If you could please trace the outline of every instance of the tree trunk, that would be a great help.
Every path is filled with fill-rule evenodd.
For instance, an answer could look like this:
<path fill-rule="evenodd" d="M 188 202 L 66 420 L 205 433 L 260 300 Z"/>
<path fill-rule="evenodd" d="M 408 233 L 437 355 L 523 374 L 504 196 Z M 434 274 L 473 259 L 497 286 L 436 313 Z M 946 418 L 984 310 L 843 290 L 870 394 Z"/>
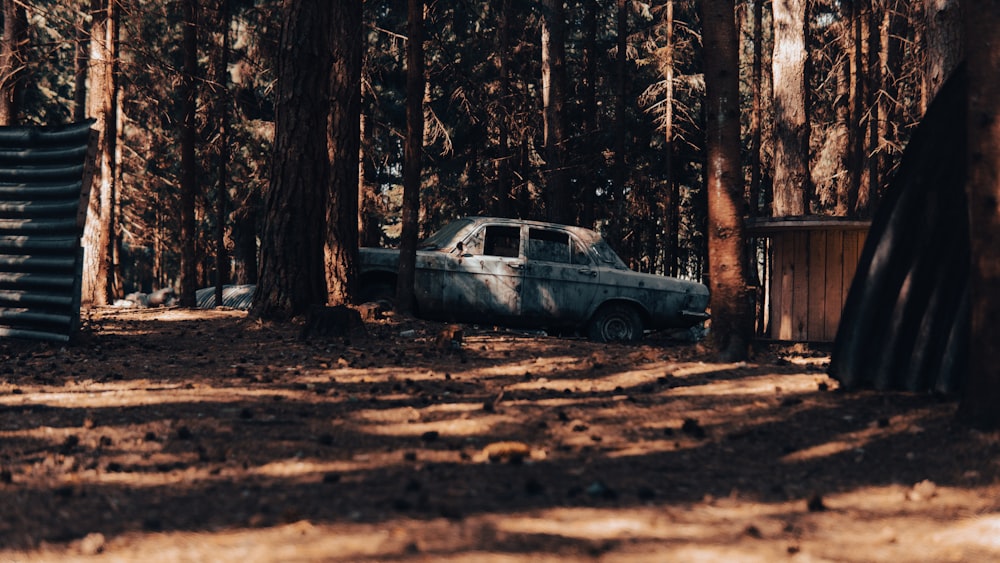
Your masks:
<path fill-rule="evenodd" d="M 722 361 L 733 361 L 746 358 L 753 332 L 752 299 L 747 290 L 747 269 L 744 243 L 742 170 L 740 160 L 740 129 L 738 41 L 733 0 L 703 0 L 699 5 L 703 31 L 705 80 L 706 146 L 706 176 L 708 199 L 708 228 L 709 285 L 711 293 L 712 333 L 717 353 Z"/>
<path fill-rule="evenodd" d="M 230 156 L 229 143 L 229 75 L 228 71 L 230 40 L 230 19 L 229 0 L 219 0 L 219 28 L 222 38 L 216 70 L 217 108 L 216 114 L 219 124 L 218 181 L 216 194 L 215 259 L 215 306 L 223 306 L 223 290 L 230 277 L 228 255 L 225 242 L 226 227 L 228 222 L 228 168 Z"/>
<path fill-rule="evenodd" d="M 867 122 L 868 140 L 866 150 L 867 157 L 866 164 L 867 183 L 869 190 L 869 208 L 874 210 L 881 194 L 881 173 L 884 156 L 880 140 L 880 126 L 882 114 L 882 105 L 880 101 L 880 94 L 883 84 L 883 78 L 881 58 L 882 25 L 884 17 L 882 10 L 875 9 L 875 0 L 871 0 L 871 8 L 868 15 L 868 45 L 867 52 L 868 58 L 867 67 L 868 71 L 867 78 L 868 86 L 866 90 Z"/>
<path fill-rule="evenodd" d="M 805 43 L 806 15 L 806 0 L 775 0 L 772 4 L 774 27 L 774 49 L 772 68 L 774 94 L 775 138 L 773 216 L 796 216 L 808 214 L 809 200 L 807 194 L 811 193 L 809 174 L 809 124 L 806 113 L 807 104 L 806 71 L 807 53 Z"/>
<path fill-rule="evenodd" d="M 749 214 L 753 218 L 760 214 L 761 184 L 763 154 L 762 147 L 762 131 L 761 126 L 763 113 L 762 94 L 763 84 L 762 80 L 763 70 L 763 1 L 755 1 L 753 5 L 752 23 L 753 27 L 753 57 L 751 67 L 751 87 L 752 91 L 750 129 L 750 157 L 751 163 L 750 184 L 748 192 Z"/>
<path fill-rule="evenodd" d="M 1000 79 L 996 71 L 1000 63 L 1000 50 L 991 47 L 1000 43 L 1000 5 L 993 1 L 973 0 L 964 3 L 966 39 L 969 45 L 980 45 L 984 48 L 970 50 L 967 55 L 969 77 L 968 118 L 969 152 L 967 186 L 970 224 L 971 264 L 970 276 L 971 314 L 970 371 L 959 409 L 959 417 L 977 426 L 989 429 L 1000 429 L 1000 343 L 995 335 L 1000 322 L 1000 245 L 996 244 L 1000 236 L 1000 103 Z"/>
<path fill-rule="evenodd" d="M 253 190 L 241 202 L 234 206 L 232 235 L 233 239 L 233 253 L 235 265 L 232 278 L 234 283 L 245 284 L 256 284 L 258 280 L 258 252 L 257 233 L 258 215 L 261 205 L 261 195 L 257 190 Z"/>
<path fill-rule="evenodd" d="M 114 239 L 116 161 L 117 119 L 117 12 L 116 3 L 109 0 L 93 0 L 92 10 L 90 87 L 88 93 L 89 114 L 96 119 L 95 128 L 100 131 L 98 156 L 82 243 L 85 249 L 81 295 L 81 302 L 88 305 L 107 305 L 114 296 L 114 277 L 112 267 Z"/>
<path fill-rule="evenodd" d="M 330 203 L 327 218 L 326 260 L 327 302 L 334 304 L 349 303 L 356 293 L 359 230 L 357 221 L 359 202 L 359 169 L 361 110 L 362 30 L 362 4 L 355 2 L 334 2 L 333 55 L 330 132 L 331 178 Z"/>
<path fill-rule="evenodd" d="M 359 117 L 360 123 L 359 129 L 362 139 L 359 149 L 359 161 L 358 166 L 359 182 L 359 216 L 358 220 L 359 246 L 364 247 L 378 247 L 381 243 L 380 206 L 374 185 L 368 179 L 370 174 L 366 168 L 367 160 L 365 154 L 365 147 L 371 146 L 371 129 L 368 124 L 370 120 L 362 113 Z"/>
<path fill-rule="evenodd" d="M 617 247 L 622 251 L 626 250 L 622 244 L 628 219 L 626 199 L 626 181 L 629 175 L 626 166 L 626 147 L 627 125 L 626 107 L 627 59 L 628 12 L 626 0 L 617 0 L 615 73 L 614 78 L 614 122 L 613 127 L 614 149 L 614 158 L 612 172 L 611 207 L 608 211 L 610 215 L 608 223 L 608 237 L 612 245 Z M 622 257 L 627 260 L 635 254 L 627 252 L 628 256 Z"/>
<path fill-rule="evenodd" d="M 330 165 L 327 145 L 332 56 L 331 38 L 333 3 L 287 0 L 284 4 L 284 18 L 278 56 L 278 72 L 275 102 L 275 136 L 269 188 L 266 193 L 264 227 L 261 241 L 259 277 L 251 315 L 262 318 L 281 320 L 304 314 L 310 305 L 325 304 L 327 296 L 324 262 L 324 244 L 330 176 Z"/>
<path fill-rule="evenodd" d="M 845 170 L 849 176 L 847 194 L 849 216 L 862 217 L 868 214 L 868 196 L 862 184 L 865 159 L 865 137 L 862 126 L 864 118 L 864 102 L 866 98 L 865 61 L 864 55 L 865 11 L 863 5 L 869 0 L 852 0 L 850 4 L 851 39 L 850 60 L 850 92 L 848 136 L 848 162 Z"/>
<path fill-rule="evenodd" d="M 406 113 L 407 129 L 404 153 L 403 180 L 404 184 L 399 274 L 397 282 L 396 305 L 399 311 L 405 314 L 412 313 L 415 307 L 414 289 L 416 250 L 418 240 L 421 176 L 421 164 L 424 129 L 423 102 L 425 85 L 423 53 L 423 0 L 408 0 L 408 36 L 406 56 Z"/>
<path fill-rule="evenodd" d="M 23 93 L 26 61 L 24 51 L 27 44 L 27 22 L 24 4 L 16 0 L 3 0 L 3 19 L 4 31 L 2 47 L 0 51 L 0 125 L 19 125 Z"/>
<path fill-rule="evenodd" d="M 588 154 L 599 154 L 599 146 L 596 141 L 598 137 L 598 120 L 599 110 L 596 87 L 598 78 L 597 61 L 599 56 L 597 44 L 598 38 L 597 14 L 600 8 L 596 0 L 586 0 L 583 7 L 585 11 L 583 18 L 584 48 L 583 81 L 581 88 L 581 104 L 583 109 L 582 126 L 584 136 L 587 140 L 586 145 Z M 582 192 L 578 225 L 593 229 L 596 216 L 596 200 L 597 182 L 591 179 L 599 172 L 594 162 L 584 163 L 583 175 L 580 179 Z"/>
<path fill-rule="evenodd" d="M 572 222 L 573 215 L 566 170 L 565 144 L 566 140 L 565 109 L 567 78 L 565 64 L 565 12 L 562 0 L 541 0 L 543 13 L 541 39 L 542 57 L 542 86 L 544 133 L 543 138 L 546 162 L 546 184 L 544 192 L 547 216 L 550 221 L 561 223 Z"/>
<path fill-rule="evenodd" d="M 926 63 L 923 85 L 922 110 L 926 111 L 927 106 L 934 98 L 941 86 L 959 64 L 965 51 L 962 29 L 962 16 L 963 8 L 959 0 L 923 0 L 925 24 L 924 28 Z M 971 1 L 970 5 L 980 3 Z M 967 6 L 964 10 L 969 14 Z"/>
<path fill-rule="evenodd" d="M 491 213 L 501 217 L 512 217 L 515 209 L 515 198 L 511 173 L 513 154 L 510 144 L 510 105 L 511 93 L 510 67 L 512 54 L 510 43 L 512 13 L 511 0 L 502 0 L 499 10 L 497 56 L 498 76 L 498 91 L 499 99 L 496 103 L 498 110 L 494 113 L 495 125 L 497 129 L 497 155 L 495 166 L 497 181 L 497 189 Z"/>
<path fill-rule="evenodd" d="M 197 85 L 198 63 L 197 35 L 199 11 L 198 0 L 184 0 L 182 5 L 183 13 L 183 26 L 182 45 L 184 60 L 181 84 L 182 108 L 182 119 L 180 137 L 180 165 L 181 169 L 180 190 L 180 305 L 186 307 L 196 307 L 196 299 L 195 295 L 198 285 L 197 273 L 198 261 L 196 246 L 198 234 L 195 213 L 195 207 L 198 189 L 198 164 L 196 158 L 197 120 L 197 107 L 198 89 Z"/>
<path fill-rule="evenodd" d="M 664 131 L 665 136 L 664 159 L 664 168 L 666 187 L 665 213 L 666 217 L 666 241 L 664 245 L 664 274 L 676 277 L 678 270 L 680 212 L 679 184 L 675 176 L 674 111 L 674 51 L 675 47 L 674 32 L 674 0 L 667 0 L 665 18 L 665 30 L 664 79 L 666 83 Z"/>
<path fill-rule="evenodd" d="M 87 118 L 87 85 L 89 65 L 90 38 L 86 26 L 86 17 L 82 14 L 77 21 L 74 67 L 74 93 L 73 120 L 78 122 Z"/>

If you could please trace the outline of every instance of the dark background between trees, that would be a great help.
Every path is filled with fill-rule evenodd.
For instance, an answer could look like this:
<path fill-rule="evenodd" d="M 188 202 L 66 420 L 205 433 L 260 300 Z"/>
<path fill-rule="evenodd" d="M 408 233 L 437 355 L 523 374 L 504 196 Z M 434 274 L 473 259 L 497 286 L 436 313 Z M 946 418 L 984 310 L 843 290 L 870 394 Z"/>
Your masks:
<path fill-rule="evenodd" d="M 175 285 L 185 305 L 193 305 L 193 289 L 218 283 L 255 283 L 268 273 L 268 247 L 285 234 L 328 233 L 318 248 L 301 246 L 303 255 L 325 255 L 320 270 L 298 278 L 305 288 L 270 313 L 299 314 L 309 302 L 344 302 L 352 297 L 354 237 L 363 245 L 407 245 L 458 215 L 485 214 L 553 220 L 599 228 L 633 269 L 710 281 L 713 174 L 705 174 L 713 148 L 705 142 L 707 117 L 739 119 L 739 134 L 722 153 L 741 157 L 725 182 L 738 242 L 724 253 L 744 252 L 740 274 L 752 292 L 765 256 L 741 232 L 744 217 L 816 214 L 868 218 L 919 119 L 941 84 L 962 57 L 963 33 L 989 34 L 988 25 L 963 25 L 958 2 L 886 0 L 806 1 L 460 0 L 427 4 L 399 0 L 334 3 L 268 0 L 141 0 L 39 1 L 3 0 L 4 38 L 0 61 L 0 123 L 53 125 L 93 116 L 102 132 L 99 171 L 87 224 L 84 303 L 100 305 L 133 291 Z M 722 114 L 706 100 L 716 78 L 704 71 L 712 65 L 736 76 L 737 111 Z M 718 36 L 703 37 L 701 21 L 734 12 L 735 37 L 723 38 L 736 54 L 715 47 Z M 301 183 L 298 204 L 267 202 L 278 185 Z M 326 125 L 326 145 L 308 150 L 309 118 Z M 989 230 L 996 214 L 973 224 Z M 423 40 L 411 46 L 406 38 L 420 32 Z"/>

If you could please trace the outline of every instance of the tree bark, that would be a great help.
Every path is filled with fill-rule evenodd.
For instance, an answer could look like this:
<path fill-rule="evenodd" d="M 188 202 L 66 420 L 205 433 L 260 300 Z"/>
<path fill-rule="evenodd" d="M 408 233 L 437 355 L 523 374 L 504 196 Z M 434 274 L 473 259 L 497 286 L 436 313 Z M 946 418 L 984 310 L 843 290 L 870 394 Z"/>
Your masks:
<path fill-rule="evenodd" d="M 327 219 L 326 262 L 327 302 L 334 304 L 349 303 L 356 293 L 358 253 L 359 164 L 361 121 L 362 19 L 362 4 L 355 2 L 334 2 L 333 59 L 331 92 L 330 133 L 331 180 L 330 201 Z"/>
<path fill-rule="evenodd" d="M 964 3 L 966 36 L 969 45 L 982 46 L 967 53 L 969 77 L 968 122 L 969 153 L 967 186 L 970 226 L 971 258 L 970 280 L 971 312 L 970 370 L 959 409 L 959 416 L 973 425 L 990 429 L 1000 428 L 1000 345 L 995 332 L 1000 324 L 1000 231 L 1000 102 L 1000 78 L 996 73 L 1000 60 L 1000 7 L 995 1 L 972 0 Z"/>
<path fill-rule="evenodd" d="M 573 215 L 566 170 L 565 145 L 566 140 L 565 107 L 567 78 L 565 64 L 565 13 L 563 0 L 542 0 L 542 31 L 541 36 L 542 58 L 542 86 L 544 133 L 543 138 L 546 162 L 546 184 L 544 192 L 547 219 L 559 223 L 571 222 Z"/>
<path fill-rule="evenodd" d="M 85 249 L 81 294 L 81 303 L 88 305 L 106 305 L 114 298 L 115 288 L 112 264 L 113 259 L 116 179 L 117 103 L 117 26 L 118 13 L 115 2 L 108 0 L 94 0 L 91 6 L 93 15 L 90 44 L 91 61 L 88 112 L 96 121 L 95 128 L 100 131 L 98 156 L 82 243 Z"/>
<path fill-rule="evenodd" d="M 626 146 L 627 126 L 626 105 L 628 12 L 626 0 L 616 0 L 616 49 L 614 83 L 614 122 L 613 127 L 614 149 L 614 158 L 612 172 L 611 208 L 608 224 L 608 237 L 612 245 L 627 254 L 623 258 L 627 261 L 634 256 L 634 252 L 627 251 L 622 244 L 628 216 L 626 204 L 626 183 L 628 175 L 626 168 Z"/>
<path fill-rule="evenodd" d="M 404 152 L 402 229 L 400 247 L 400 262 L 396 294 L 398 310 L 405 314 L 412 313 L 415 308 L 414 288 L 416 253 L 419 230 L 419 218 L 423 139 L 424 131 L 423 103 L 425 84 L 423 54 L 423 0 L 408 0 L 408 36 L 406 56 L 406 112 L 407 130 Z"/>
<path fill-rule="evenodd" d="M 278 73 L 275 103 L 275 135 L 270 182 L 265 198 L 265 214 L 260 255 L 260 273 L 251 314 L 259 318 L 283 320 L 306 313 L 310 305 L 325 304 L 327 296 L 324 262 L 324 244 L 330 176 L 330 165 L 327 145 L 332 56 L 331 38 L 333 3 L 298 0 L 285 0 L 282 30 L 278 56 Z"/>
<path fill-rule="evenodd" d="M 230 120 L 229 111 L 229 75 L 228 71 L 230 40 L 230 19 L 229 0 L 219 0 L 219 27 L 222 37 L 216 69 L 217 108 L 216 116 L 219 121 L 218 179 L 216 195 L 215 258 L 216 277 L 215 282 L 215 306 L 222 306 L 224 285 L 229 282 L 230 275 L 229 259 L 226 247 L 226 231 L 228 220 L 228 168 L 230 156 L 229 143 Z"/>
<path fill-rule="evenodd" d="M 881 174 L 884 155 L 880 140 L 880 127 L 882 116 L 882 104 L 880 100 L 883 83 L 883 77 L 881 55 L 882 26 L 884 15 L 881 10 L 874 9 L 875 4 L 872 0 L 868 18 L 868 43 L 867 54 L 868 58 L 867 67 L 868 71 L 867 78 L 868 86 L 866 90 L 867 122 L 868 139 L 866 151 L 867 156 L 866 165 L 867 184 L 869 189 L 869 209 L 874 209 L 877 205 L 881 193 Z"/>
<path fill-rule="evenodd" d="M 24 51 L 27 41 L 27 22 L 24 4 L 15 0 L 3 0 L 3 41 L 0 50 L 0 125 L 19 125 L 23 99 L 24 83 L 26 61 Z"/>
<path fill-rule="evenodd" d="M 77 23 L 74 66 L 74 94 L 73 121 L 81 121 L 87 118 L 87 85 L 89 66 L 90 36 L 86 27 L 86 19 L 85 15 L 80 15 Z"/>
<path fill-rule="evenodd" d="M 923 106 L 922 110 L 926 111 L 926 107 L 934 98 L 941 86 L 962 60 L 964 53 L 963 25 L 962 20 L 963 7 L 958 0 L 923 0 L 925 24 L 924 29 L 926 64 L 923 86 Z M 979 2 L 970 2 L 969 6 L 979 4 Z M 968 14 L 968 6 L 963 10 Z"/>
<path fill-rule="evenodd" d="M 733 361 L 746 358 L 753 332 L 752 297 L 747 290 L 747 267 L 744 249 L 743 198 L 743 178 L 740 160 L 740 130 L 738 41 L 733 0 L 705 0 L 699 3 L 703 32 L 705 78 L 706 150 L 706 178 L 708 198 L 708 239 L 709 285 L 711 293 L 712 334 L 717 353 L 722 361 Z"/>
<path fill-rule="evenodd" d="M 763 72 L 763 1 L 754 1 L 753 6 L 752 20 L 753 30 L 753 57 L 751 65 L 751 85 L 750 154 L 751 161 L 750 184 L 748 192 L 749 214 L 753 218 L 760 214 L 763 152 L 762 147 L 762 130 L 761 126 L 763 114 L 763 84 L 762 80 Z"/>
<path fill-rule="evenodd" d="M 775 141 L 773 211 L 774 216 L 795 216 L 807 214 L 809 210 L 807 194 L 811 192 L 809 174 L 809 124 L 806 113 L 807 104 L 806 73 L 807 54 L 805 42 L 806 16 L 806 0 L 776 0 L 772 3 L 774 30 L 774 52 L 772 62 L 774 97 Z"/>
<path fill-rule="evenodd" d="M 598 12 L 600 8 L 596 0 L 585 0 L 583 7 L 584 11 L 583 21 L 584 47 L 583 82 L 581 86 L 581 104 L 583 109 L 582 128 L 587 142 L 585 146 L 596 154 L 599 147 L 596 141 L 598 137 L 598 123 L 599 107 L 597 101 L 597 86 L 598 74 L 597 70 L 598 50 Z M 580 178 L 582 192 L 578 225 L 593 229 L 596 216 L 596 199 L 597 183 L 590 179 L 596 177 L 597 169 L 593 163 L 585 163 L 583 177 Z"/>
<path fill-rule="evenodd" d="M 198 25 L 199 9 L 198 0 L 184 0 L 182 5 L 183 13 L 183 29 L 182 40 L 184 61 L 181 85 L 182 105 L 182 117 L 180 137 L 180 164 L 181 168 L 180 189 L 180 305 L 186 307 L 196 307 L 195 293 L 198 286 L 197 270 L 198 262 L 196 243 L 198 235 L 195 213 L 195 207 L 198 190 L 198 165 L 196 157 L 198 88 L 197 84 L 198 66 Z"/>
<path fill-rule="evenodd" d="M 496 169 L 498 189 L 494 211 L 499 217 L 510 217 L 514 215 L 516 199 L 513 189 L 511 169 L 511 162 L 514 157 L 510 144 L 510 122 L 508 105 L 511 99 L 510 73 L 511 55 L 512 57 L 510 42 L 512 13 L 511 0 L 501 0 L 498 40 L 499 104 L 500 111 L 496 114 L 498 133 L 498 154 Z"/>
<path fill-rule="evenodd" d="M 665 48 L 663 65 L 664 69 L 663 75 L 666 82 L 664 130 L 665 134 L 664 161 L 664 168 L 666 187 L 665 213 L 666 217 L 666 240 L 664 245 L 664 274 L 674 276 L 678 274 L 678 257 L 680 237 L 680 209 L 679 185 L 675 172 L 674 89 L 675 62 L 674 57 L 675 44 L 674 33 L 674 0 L 667 0 L 665 14 Z"/>

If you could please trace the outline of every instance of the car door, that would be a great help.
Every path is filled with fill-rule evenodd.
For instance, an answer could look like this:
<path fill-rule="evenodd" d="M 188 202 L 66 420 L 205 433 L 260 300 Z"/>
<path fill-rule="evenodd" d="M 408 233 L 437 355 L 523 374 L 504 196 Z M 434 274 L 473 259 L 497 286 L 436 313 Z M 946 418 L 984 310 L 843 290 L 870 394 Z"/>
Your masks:
<path fill-rule="evenodd" d="M 584 245 L 567 231 L 540 227 L 529 227 L 527 236 L 525 273 L 522 290 L 522 316 L 532 319 L 541 324 L 552 321 L 560 323 L 576 323 L 585 319 L 600 284 L 600 273 Z"/>
<path fill-rule="evenodd" d="M 491 225 L 487 224 L 476 230 L 462 242 L 458 258 L 450 263 L 449 278 L 445 285 L 443 298 L 447 309 L 452 317 L 476 320 L 487 318 L 511 318 L 519 315 L 521 308 L 521 288 L 524 271 L 524 261 L 521 251 L 521 227 L 517 225 Z"/>

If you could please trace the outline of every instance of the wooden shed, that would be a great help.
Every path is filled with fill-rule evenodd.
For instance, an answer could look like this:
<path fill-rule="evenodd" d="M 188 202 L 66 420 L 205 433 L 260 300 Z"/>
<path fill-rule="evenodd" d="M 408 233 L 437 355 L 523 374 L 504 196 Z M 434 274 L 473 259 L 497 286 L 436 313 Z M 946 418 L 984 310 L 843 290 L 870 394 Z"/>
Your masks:
<path fill-rule="evenodd" d="M 832 342 L 835 337 L 841 314 L 868 230 L 870 222 L 834 217 L 805 216 L 797 217 L 761 218 L 748 223 L 748 234 L 762 239 L 767 258 L 762 280 L 765 302 L 763 310 L 766 337 L 774 340 L 808 342 Z"/>

